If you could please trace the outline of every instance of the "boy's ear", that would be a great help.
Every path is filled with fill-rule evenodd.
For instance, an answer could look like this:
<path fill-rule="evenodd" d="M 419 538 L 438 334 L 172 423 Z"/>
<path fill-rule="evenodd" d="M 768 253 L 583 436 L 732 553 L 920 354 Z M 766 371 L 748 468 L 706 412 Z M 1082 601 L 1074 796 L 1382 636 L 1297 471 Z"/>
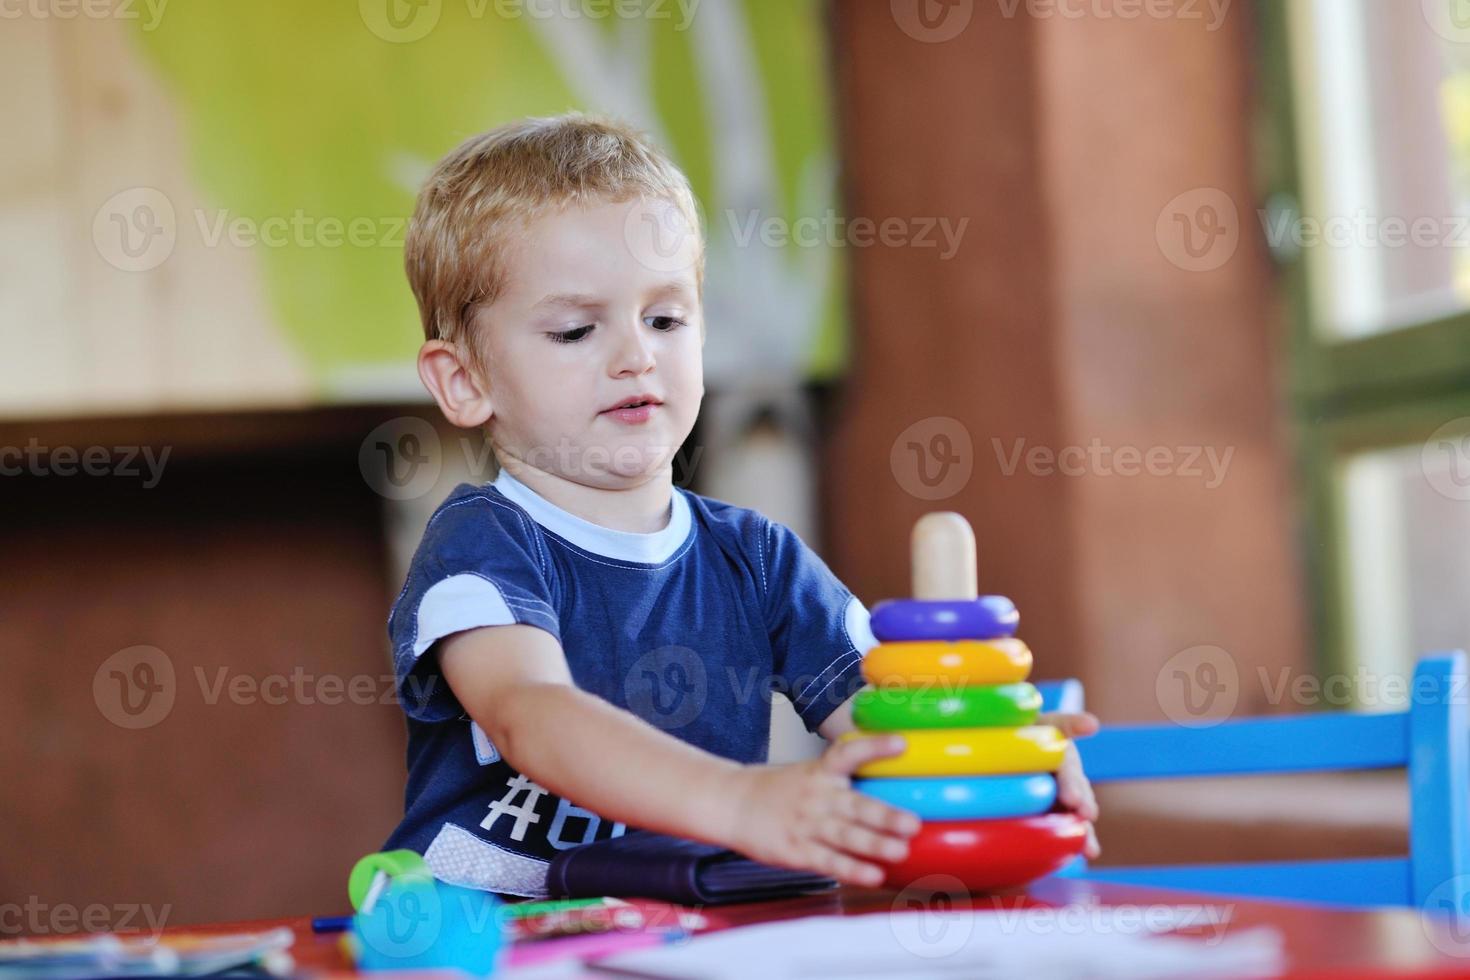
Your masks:
<path fill-rule="evenodd" d="M 471 369 L 457 346 L 442 340 L 430 340 L 420 348 L 417 359 L 418 375 L 451 425 L 463 428 L 476 428 L 482 426 L 491 418 L 493 411 L 490 395 L 483 382 Z"/>

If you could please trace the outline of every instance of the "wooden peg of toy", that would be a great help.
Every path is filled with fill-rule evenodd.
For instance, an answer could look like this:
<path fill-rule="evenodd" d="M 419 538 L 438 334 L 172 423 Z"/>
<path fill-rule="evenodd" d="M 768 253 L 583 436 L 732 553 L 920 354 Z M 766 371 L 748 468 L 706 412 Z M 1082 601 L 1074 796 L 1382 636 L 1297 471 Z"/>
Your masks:
<path fill-rule="evenodd" d="M 975 600 L 978 595 L 975 537 L 969 522 L 957 512 L 932 512 L 921 517 L 915 524 L 911 539 L 911 563 L 914 599 L 922 600 Z"/>

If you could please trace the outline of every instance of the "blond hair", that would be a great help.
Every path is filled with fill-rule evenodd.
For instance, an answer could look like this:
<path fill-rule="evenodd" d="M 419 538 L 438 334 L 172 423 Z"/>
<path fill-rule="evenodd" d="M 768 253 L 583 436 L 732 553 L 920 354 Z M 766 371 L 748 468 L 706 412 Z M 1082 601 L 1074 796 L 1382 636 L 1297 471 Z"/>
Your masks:
<path fill-rule="evenodd" d="M 625 202 L 641 196 L 671 202 L 694 230 L 700 228 L 696 204 L 686 176 L 645 135 L 623 124 L 577 112 L 554 117 L 524 119 L 473 137 L 445 156 L 435 167 L 419 193 L 405 240 L 405 269 L 419 307 L 425 337 L 459 344 L 474 360 L 476 345 L 464 343 L 477 308 L 495 302 L 506 286 L 505 257 L 513 236 L 537 216 L 566 207 Z M 703 283 L 703 248 L 695 271 L 701 292 Z"/>

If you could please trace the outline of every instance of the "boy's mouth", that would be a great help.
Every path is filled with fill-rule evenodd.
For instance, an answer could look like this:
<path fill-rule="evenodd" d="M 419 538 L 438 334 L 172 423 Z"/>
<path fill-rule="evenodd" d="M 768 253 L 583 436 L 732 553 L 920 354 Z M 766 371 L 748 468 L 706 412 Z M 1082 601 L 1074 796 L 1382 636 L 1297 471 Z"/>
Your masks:
<path fill-rule="evenodd" d="M 600 414 L 604 414 L 625 409 L 662 405 L 662 401 L 655 396 L 646 394 L 629 397 L 606 409 Z"/>
<path fill-rule="evenodd" d="M 661 400 L 650 394 L 641 394 L 626 398 L 599 413 L 625 423 L 640 423 L 648 420 L 656 408 L 663 404 Z"/>

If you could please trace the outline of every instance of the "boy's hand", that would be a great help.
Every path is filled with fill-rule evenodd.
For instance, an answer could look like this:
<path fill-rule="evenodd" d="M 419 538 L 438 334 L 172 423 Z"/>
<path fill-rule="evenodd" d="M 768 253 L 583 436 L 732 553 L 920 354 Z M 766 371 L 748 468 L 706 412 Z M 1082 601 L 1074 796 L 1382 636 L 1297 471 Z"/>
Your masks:
<path fill-rule="evenodd" d="M 760 862 L 819 872 L 849 885 L 880 886 L 886 873 L 880 864 L 901 860 L 908 854 L 908 839 L 920 829 L 919 817 L 852 789 L 849 776 L 864 763 L 901 754 L 905 747 L 901 736 L 873 736 L 833 744 L 817 759 L 786 765 L 751 765 L 740 771 L 735 810 L 731 815 L 730 847 Z"/>
<path fill-rule="evenodd" d="M 1083 855 L 1090 860 L 1100 856 L 1100 847 L 1092 824 L 1100 813 L 1091 785 L 1084 772 L 1075 744 L 1069 744 L 1065 759 L 1056 774 L 1058 785 L 1058 800 L 1061 805 L 1087 821 L 1087 838 Z M 1095 734 L 1099 727 L 1099 720 L 1090 713 L 1056 713 L 1039 715 L 1036 724 L 1055 726 L 1071 740 Z"/>

